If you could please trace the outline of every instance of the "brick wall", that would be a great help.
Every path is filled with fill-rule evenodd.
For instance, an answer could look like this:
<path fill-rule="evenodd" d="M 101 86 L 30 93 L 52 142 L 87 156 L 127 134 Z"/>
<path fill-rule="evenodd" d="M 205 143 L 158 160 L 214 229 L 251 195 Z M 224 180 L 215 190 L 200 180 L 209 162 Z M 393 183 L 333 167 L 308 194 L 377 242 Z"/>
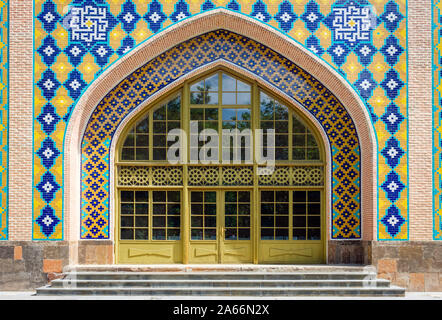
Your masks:
<path fill-rule="evenodd" d="M 9 134 L 9 240 L 30 240 L 32 236 L 32 170 L 33 108 L 33 19 L 33 0 L 22 0 L 20 1 L 10 1 L 10 40 L 9 71 L 10 77 Z"/>

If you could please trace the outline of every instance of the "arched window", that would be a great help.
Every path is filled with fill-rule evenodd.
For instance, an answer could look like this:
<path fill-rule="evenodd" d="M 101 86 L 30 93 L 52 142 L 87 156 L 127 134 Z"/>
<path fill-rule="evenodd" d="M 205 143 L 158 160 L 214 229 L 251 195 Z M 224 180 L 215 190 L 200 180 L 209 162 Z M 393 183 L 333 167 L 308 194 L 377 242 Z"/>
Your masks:
<path fill-rule="evenodd" d="M 178 91 L 147 108 L 145 112 L 129 123 L 119 139 L 116 168 L 118 257 L 120 263 L 277 263 L 294 262 L 307 263 L 324 262 L 324 160 L 322 143 L 308 120 L 290 104 L 271 94 L 251 81 L 222 68 L 197 79 L 186 82 Z M 168 150 L 178 143 L 187 156 L 184 162 L 168 162 Z M 180 136 L 171 139 L 166 136 L 173 129 L 182 129 Z M 272 154 L 275 161 L 270 167 L 263 159 L 268 160 Z"/>

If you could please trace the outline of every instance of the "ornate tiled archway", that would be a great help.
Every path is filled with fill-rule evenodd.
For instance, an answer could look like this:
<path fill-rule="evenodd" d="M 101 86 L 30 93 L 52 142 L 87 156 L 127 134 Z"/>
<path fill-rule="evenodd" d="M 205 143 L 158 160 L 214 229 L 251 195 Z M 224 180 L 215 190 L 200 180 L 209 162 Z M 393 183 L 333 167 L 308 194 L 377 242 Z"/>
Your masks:
<path fill-rule="evenodd" d="M 360 194 L 360 148 L 355 125 L 350 115 L 335 95 L 315 78 L 288 59 L 268 47 L 249 38 L 226 30 L 217 30 L 190 39 L 166 51 L 136 70 L 122 81 L 104 97 L 92 113 L 85 131 L 81 148 L 82 163 L 81 190 L 82 194 L 81 207 L 81 239 L 109 239 L 109 199 L 110 145 L 115 132 L 122 120 L 144 101 L 154 94 L 195 69 L 221 59 L 225 60 L 252 73 L 297 101 L 320 123 L 329 140 L 333 162 L 332 175 L 332 226 L 331 237 L 337 239 L 361 239 Z"/>

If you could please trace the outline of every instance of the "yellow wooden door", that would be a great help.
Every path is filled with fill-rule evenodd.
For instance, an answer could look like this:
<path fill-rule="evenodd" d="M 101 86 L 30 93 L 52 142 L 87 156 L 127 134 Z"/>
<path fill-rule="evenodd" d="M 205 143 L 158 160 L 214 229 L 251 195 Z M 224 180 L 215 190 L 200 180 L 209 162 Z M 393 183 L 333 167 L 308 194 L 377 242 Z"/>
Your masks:
<path fill-rule="evenodd" d="M 215 263 L 252 263 L 253 255 L 252 239 L 253 235 L 251 223 L 252 221 L 251 192 L 246 190 L 236 191 L 190 191 L 190 231 L 189 254 L 189 262 L 206 264 Z"/>

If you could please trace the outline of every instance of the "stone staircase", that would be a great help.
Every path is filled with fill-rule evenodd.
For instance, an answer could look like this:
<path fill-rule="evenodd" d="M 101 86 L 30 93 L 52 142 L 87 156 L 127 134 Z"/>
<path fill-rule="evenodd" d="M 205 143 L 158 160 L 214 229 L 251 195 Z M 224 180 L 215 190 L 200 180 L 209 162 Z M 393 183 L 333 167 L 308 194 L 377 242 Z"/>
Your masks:
<path fill-rule="evenodd" d="M 64 278 L 53 280 L 51 284 L 37 289 L 37 295 L 41 296 L 50 295 L 92 295 L 101 296 L 105 295 L 140 296 L 203 296 L 272 297 L 319 296 L 404 296 L 405 289 L 390 285 L 388 280 L 376 279 L 376 269 L 371 266 L 332 266 L 328 265 L 314 266 L 270 265 L 182 265 L 132 266 L 115 265 L 111 266 L 73 266 L 66 268 Z"/>

